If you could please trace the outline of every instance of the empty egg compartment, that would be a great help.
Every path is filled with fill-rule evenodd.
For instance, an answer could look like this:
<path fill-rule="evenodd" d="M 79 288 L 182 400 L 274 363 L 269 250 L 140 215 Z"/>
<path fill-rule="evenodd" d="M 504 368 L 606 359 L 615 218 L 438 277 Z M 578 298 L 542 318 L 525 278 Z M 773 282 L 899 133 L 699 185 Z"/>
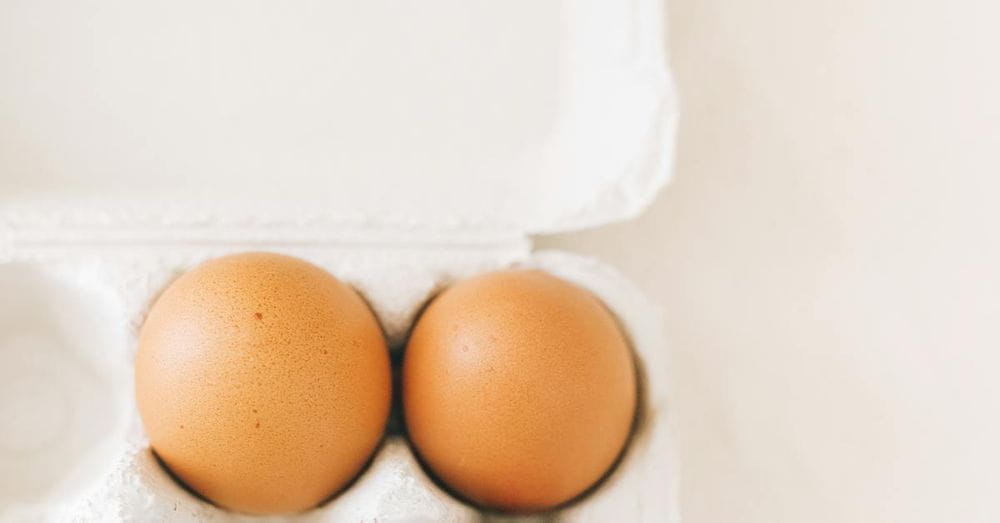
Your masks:
<path fill-rule="evenodd" d="M 112 466 L 115 455 L 124 448 L 131 407 L 131 372 L 124 357 L 127 338 L 121 326 L 116 302 L 109 291 L 75 278 L 76 271 L 56 264 L 33 263 L 0 263 L 0 472 L 0 520 L 39 520 L 85 494 Z"/>
<path fill-rule="evenodd" d="M 101 381 L 124 407 L 109 414 L 116 424 L 94 425 L 100 444 L 74 492 L 47 499 L 34 507 L 39 520 L 64 521 L 440 521 L 678 521 L 675 493 L 676 472 L 666 420 L 665 376 L 666 366 L 658 315 L 637 289 L 608 267 L 593 260 L 566 253 L 550 252 L 531 254 L 520 248 L 478 253 L 447 251 L 368 252 L 349 249 L 275 248 L 265 249 L 308 259 L 355 287 L 375 311 L 395 352 L 400 350 L 415 317 L 432 296 L 452 283 L 480 273 L 515 266 L 541 269 L 592 291 L 613 311 L 632 343 L 641 375 L 640 416 L 635 432 L 619 463 L 598 485 L 564 507 L 543 514 L 515 516 L 483 511 L 452 495 L 423 468 L 399 426 L 392 427 L 370 463 L 348 488 L 317 508 L 294 516 L 250 517 L 222 510 L 197 497 L 174 480 L 156 459 L 145 440 L 132 401 L 131 364 L 136 332 L 149 305 L 171 280 L 207 258 L 248 249 L 225 248 L 153 252 L 140 256 L 107 254 L 98 268 L 52 271 L 27 264 L 4 266 L 2 281 L 23 306 L 4 306 L 5 335 L 20 330 L 21 318 L 5 309 L 32 310 L 35 324 L 52 327 L 45 332 L 102 332 L 90 323 L 103 322 L 103 329 L 117 334 L 117 344 L 93 361 L 108 377 Z M 101 287 L 106 308 L 95 307 L 87 287 Z M 60 319 L 74 310 L 73 303 L 87 313 L 77 318 L 82 324 Z M 122 427 L 131 419 L 132 435 L 127 438 Z M 68 388 L 57 375 L 55 391 Z M 76 369 L 61 373 L 73 383 Z M 49 343 L 63 338 L 50 333 Z M 63 312 L 50 313 L 54 306 Z"/>

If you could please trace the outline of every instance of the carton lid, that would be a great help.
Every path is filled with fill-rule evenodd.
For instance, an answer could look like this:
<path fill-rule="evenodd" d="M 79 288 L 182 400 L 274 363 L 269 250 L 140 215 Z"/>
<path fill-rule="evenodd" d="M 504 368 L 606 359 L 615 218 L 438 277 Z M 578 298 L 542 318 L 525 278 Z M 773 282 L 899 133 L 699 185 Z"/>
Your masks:
<path fill-rule="evenodd" d="M 664 57 L 660 0 L 554 2 L 463 0 L 337 2 L 295 0 L 291 2 L 188 0 L 169 2 L 36 0 L 0 6 L 0 227 L 100 229 L 158 227 L 310 226 L 322 231 L 355 227 L 447 231 L 500 231 L 520 234 L 571 230 L 631 217 L 643 208 L 670 175 L 676 113 L 674 91 Z"/>

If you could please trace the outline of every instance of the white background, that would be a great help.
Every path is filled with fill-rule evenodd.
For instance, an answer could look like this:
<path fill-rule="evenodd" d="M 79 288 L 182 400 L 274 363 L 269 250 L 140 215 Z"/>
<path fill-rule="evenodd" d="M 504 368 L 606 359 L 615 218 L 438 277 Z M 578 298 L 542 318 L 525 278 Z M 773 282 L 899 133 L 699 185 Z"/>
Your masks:
<path fill-rule="evenodd" d="M 682 121 L 675 181 L 640 219 L 591 231 L 538 239 L 538 245 L 594 254 L 620 268 L 663 305 L 672 362 L 673 411 L 683 463 L 682 510 L 686 523 L 877 522 L 1000 522 L 1000 232 L 1000 7 L 990 1 L 816 0 L 676 0 L 670 5 L 669 46 L 682 97 Z"/>

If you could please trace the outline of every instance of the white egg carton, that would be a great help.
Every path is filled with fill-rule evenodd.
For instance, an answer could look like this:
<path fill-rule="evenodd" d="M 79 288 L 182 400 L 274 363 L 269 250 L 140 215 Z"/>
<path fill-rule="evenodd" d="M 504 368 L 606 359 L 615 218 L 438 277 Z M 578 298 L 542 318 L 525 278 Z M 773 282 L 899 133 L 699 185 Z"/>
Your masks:
<path fill-rule="evenodd" d="M 580 229 L 627 218 L 644 209 L 669 176 L 677 108 L 664 55 L 660 0 L 546 3 L 451 0 L 348 2 L 257 2 L 104 0 L 82 4 L 42 0 L 4 5 L 0 13 L 0 53 L 0 261 L 0 521 L 476 521 L 481 520 L 678 521 L 677 470 L 667 419 L 666 354 L 657 313 L 641 292 L 606 265 L 568 253 L 531 251 L 530 234 Z M 133 400 L 132 365 L 138 328 L 154 298 L 175 277 L 210 257 L 248 250 L 272 250 L 308 259 L 356 287 L 374 308 L 394 351 L 399 351 L 417 312 L 435 291 L 473 274 L 513 266 L 535 266 L 588 288 L 606 302 L 628 333 L 642 371 L 641 419 L 622 461 L 593 492 L 561 509 L 534 517 L 510 517 L 481 511 L 449 495 L 427 475 L 394 424 L 368 468 L 348 489 L 315 510 L 289 517 L 253 518 L 226 512 L 198 499 L 171 479 L 150 453 Z"/>

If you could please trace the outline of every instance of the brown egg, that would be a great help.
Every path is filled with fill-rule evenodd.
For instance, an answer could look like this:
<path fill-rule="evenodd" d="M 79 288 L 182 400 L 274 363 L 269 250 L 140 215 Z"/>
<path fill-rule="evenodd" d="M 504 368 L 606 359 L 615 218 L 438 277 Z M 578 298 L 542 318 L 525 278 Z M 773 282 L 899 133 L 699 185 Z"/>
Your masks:
<path fill-rule="evenodd" d="M 573 499 L 598 481 L 616 461 L 629 437 L 637 403 L 635 368 L 627 342 L 610 313 L 587 291 L 538 270 L 515 270 L 482 275 L 453 286 L 431 302 L 414 329 L 404 355 L 402 389 L 406 424 L 410 439 L 431 471 L 461 496 L 481 505 L 517 513 L 551 508 Z"/>
<path fill-rule="evenodd" d="M 381 439 L 390 407 L 390 366 L 384 337 L 373 314 L 356 292 L 320 268 L 297 258 L 265 253 L 231 255 L 206 262 L 173 282 L 155 303 L 142 328 L 136 360 L 136 391 L 139 410 L 152 446 L 169 469 L 188 486 L 220 507 L 253 514 L 298 512 L 316 506 L 346 485 L 362 468 Z"/>

